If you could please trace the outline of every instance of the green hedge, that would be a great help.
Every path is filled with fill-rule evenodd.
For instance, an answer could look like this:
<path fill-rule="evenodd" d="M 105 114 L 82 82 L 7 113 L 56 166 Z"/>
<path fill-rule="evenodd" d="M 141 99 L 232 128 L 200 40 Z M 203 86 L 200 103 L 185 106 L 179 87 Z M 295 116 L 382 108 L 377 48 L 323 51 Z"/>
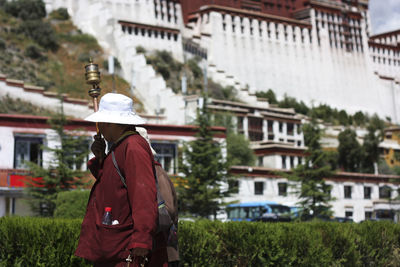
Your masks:
<path fill-rule="evenodd" d="M 179 231 L 181 260 L 182 266 L 359 266 L 400 266 L 400 225 L 387 222 L 343 223 L 318 222 L 304 223 L 258 223 L 236 222 L 226 223 L 206 221 L 197 222 L 180 222 Z M 73 256 L 73 252 L 77 244 L 81 220 L 75 220 L 10 217 L 0 218 L 0 266 L 91 266 L 82 260 Z"/>
<path fill-rule="evenodd" d="M 79 219 L 77 218 L 83 219 L 85 214 L 88 201 L 90 193 L 90 190 L 73 190 L 71 191 L 67 191 L 61 192 L 57 194 L 56 204 L 56 208 L 54 212 L 54 217 L 58 218 L 69 219 Z"/>

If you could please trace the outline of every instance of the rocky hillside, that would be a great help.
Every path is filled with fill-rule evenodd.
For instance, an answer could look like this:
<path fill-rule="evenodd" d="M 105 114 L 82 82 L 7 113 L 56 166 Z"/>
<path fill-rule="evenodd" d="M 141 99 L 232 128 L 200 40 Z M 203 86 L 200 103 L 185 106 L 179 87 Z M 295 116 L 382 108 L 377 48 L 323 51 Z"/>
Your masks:
<path fill-rule="evenodd" d="M 46 91 L 65 93 L 72 97 L 82 99 L 90 99 L 87 93 L 89 86 L 85 83 L 84 72 L 84 67 L 91 57 L 99 65 L 102 77 L 101 89 L 103 94 L 112 91 L 112 76 L 107 73 L 107 56 L 101 48 L 95 38 L 79 31 L 70 20 L 66 9 L 59 9 L 47 15 L 42 1 L 19 0 L 12 2 L 0 1 L 0 59 L 0 73 L 6 75 L 7 78 L 21 80 L 28 84 L 44 87 Z M 115 80 L 116 91 L 130 96 L 129 83 L 116 75 Z M 140 112 L 143 108 L 139 103 L 135 108 Z"/>

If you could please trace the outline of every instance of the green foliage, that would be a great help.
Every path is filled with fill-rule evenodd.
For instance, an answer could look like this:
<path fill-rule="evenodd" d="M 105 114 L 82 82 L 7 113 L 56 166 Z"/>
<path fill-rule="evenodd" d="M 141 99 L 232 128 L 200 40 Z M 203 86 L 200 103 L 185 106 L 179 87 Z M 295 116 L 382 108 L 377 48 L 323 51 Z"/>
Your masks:
<path fill-rule="evenodd" d="M 81 220 L 69 220 L 21 217 L 2 217 L 0 220 L 0 266 L 89 266 L 83 259 L 73 256 L 78 241 L 80 230 Z"/>
<path fill-rule="evenodd" d="M 270 223 L 236 222 L 223 223 L 216 221 L 201 220 L 196 222 L 179 222 L 179 239 L 181 266 L 314 266 L 400 266 L 399 254 L 400 248 L 400 225 L 388 222 L 339 223 L 327 222 L 295 223 Z M 0 266 L 92 266 L 80 258 L 73 256 L 78 240 L 80 230 L 81 220 L 52 219 L 20 217 L 2 217 L 0 223 Z"/>
<path fill-rule="evenodd" d="M 231 86 L 224 87 L 221 85 L 209 79 L 208 84 L 208 88 L 209 96 L 213 98 L 218 99 L 232 101 L 237 101 L 239 100 L 235 97 L 237 96 L 237 92 L 235 88 Z"/>
<path fill-rule="evenodd" d="M 307 106 L 303 101 L 299 102 L 294 98 L 289 96 L 285 95 L 283 100 L 278 103 L 278 107 L 283 108 L 294 108 L 295 112 L 298 113 L 302 114 L 306 114 L 309 112 L 309 108 Z"/>
<path fill-rule="evenodd" d="M 6 47 L 6 43 L 1 37 L 0 39 L 0 50 L 4 50 Z"/>
<path fill-rule="evenodd" d="M 262 98 L 266 98 L 270 104 L 278 104 L 278 101 L 274 92 L 270 89 L 269 88 L 267 92 L 263 91 L 256 92 L 256 96 Z"/>
<path fill-rule="evenodd" d="M 53 29 L 50 24 L 50 23 L 39 20 L 32 20 L 28 21 L 23 21 L 18 29 L 18 32 L 26 35 L 33 39 L 37 43 L 44 48 L 50 50 L 54 51 L 58 49 L 58 45 L 56 35 Z"/>
<path fill-rule="evenodd" d="M 140 53 L 145 54 L 146 53 L 146 49 L 142 46 L 141 47 L 140 45 L 136 47 L 136 51 L 139 55 Z"/>
<path fill-rule="evenodd" d="M 15 1 L 10 1 L 4 4 L 4 10 L 8 13 L 15 17 L 21 18 L 23 20 L 39 20 L 45 17 L 46 15 L 45 5 L 43 1 L 41 0 L 13 0 Z"/>
<path fill-rule="evenodd" d="M 72 190 L 70 191 L 64 191 L 57 194 L 57 198 L 55 204 L 56 204 L 56 208 L 54 213 L 54 217 L 58 218 L 75 219 L 75 218 L 79 219 L 83 219 L 85 214 L 90 192 L 89 190 Z"/>
<path fill-rule="evenodd" d="M 229 166 L 237 165 L 248 166 L 254 166 L 256 158 L 254 152 L 250 147 L 250 143 L 248 139 L 244 135 L 233 133 L 229 133 L 226 140 L 227 144 L 227 161 Z"/>
<path fill-rule="evenodd" d="M 363 156 L 361 147 L 357 140 L 357 136 L 355 131 L 350 129 L 346 129 L 339 134 L 338 139 L 339 143 L 338 150 L 338 162 L 341 167 L 346 171 L 352 172 L 356 172 L 360 170 L 360 164 Z"/>
<path fill-rule="evenodd" d="M 61 146 L 54 148 L 46 147 L 45 149 L 53 153 L 53 159 L 49 162 L 49 166 L 45 168 L 32 162 L 29 163 L 30 170 L 32 179 L 28 180 L 27 185 L 27 193 L 33 198 L 30 202 L 33 211 L 42 216 L 53 216 L 56 205 L 56 199 L 59 192 L 79 187 L 86 184 L 80 179 L 85 174 L 80 169 L 84 161 L 88 154 L 88 145 L 86 137 L 69 135 L 63 130 L 67 122 L 66 118 L 62 112 L 53 116 L 49 121 L 53 129 L 57 134 L 56 140 L 61 142 Z M 41 180 L 36 179 L 41 177 Z"/>
<path fill-rule="evenodd" d="M 306 159 L 304 164 L 301 164 L 296 167 L 291 174 L 285 173 L 281 174 L 291 180 L 302 183 L 300 187 L 301 188 L 295 187 L 295 192 L 299 199 L 298 205 L 300 206 L 302 211 L 301 218 L 302 220 L 306 220 L 317 217 L 328 217 L 332 214 L 330 202 L 333 200 L 330 193 L 332 186 L 325 183 L 324 179 L 330 177 L 332 173 L 331 167 L 327 161 L 327 155 L 322 149 L 320 142 L 322 132 L 315 120 L 313 118 L 310 123 L 303 125 L 303 129 L 305 144 L 308 148 L 306 154 Z"/>
<path fill-rule="evenodd" d="M 39 47 L 33 44 L 32 45 L 28 45 L 26 48 L 25 53 L 26 56 L 32 59 L 39 60 L 45 60 L 46 58 L 47 57 L 43 56 L 42 51 Z"/>
<path fill-rule="evenodd" d="M 35 106 L 28 102 L 20 100 L 19 98 L 15 99 L 11 98 L 8 94 L 7 95 L 1 98 L 0 99 L 0 113 L 11 114 L 26 114 L 30 115 L 35 114 L 37 115 L 48 116 L 54 113 L 41 107 L 39 107 Z"/>
<path fill-rule="evenodd" d="M 181 204 L 180 210 L 195 215 L 202 217 L 208 217 L 216 214 L 219 209 L 221 204 L 220 200 L 228 196 L 230 192 L 221 190 L 220 183 L 224 181 L 229 181 L 226 177 L 227 168 L 226 164 L 223 160 L 221 152 L 220 144 L 213 140 L 213 133 L 211 129 L 210 117 L 205 103 L 202 110 L 198 111 L 197 124 L 199 128 L 196 136 L 196 140 L 189 142 L 184 148 L 184 161 L 180 164 L 181 170 L 185 177 L 186 185 L 178 187 Z"/>
<path fill-rule="evenodd" d="M 188 66 L 191 71 L 192 72 L 195 79 L 202 79 L 203 77 L 203 72 L 201 68 L 200 68 L 196 59 L 193 58 L 189 60 L 188 59 L 187 64 Z"/>
<path fill-rule="evenodd" d="M 58 20 L 68 20 L 70 17 L 66 8 L 59 8 L 50 13 L 50 18 Z"/>
<path fill-rule="evenodd" d="M 374 173 L 374 163 L 378 163 L 380 154 L 379 149 L 379 145 L 383 139 L 383 135 L 384 123 L 376 114 L 370 120 L 369 124 L 367 127 L 368 132 L 364 138 L 363 146 L 362 147 L 364 155 L 365 155 L 362 162 L 362 167 L 364 172 Z"/>

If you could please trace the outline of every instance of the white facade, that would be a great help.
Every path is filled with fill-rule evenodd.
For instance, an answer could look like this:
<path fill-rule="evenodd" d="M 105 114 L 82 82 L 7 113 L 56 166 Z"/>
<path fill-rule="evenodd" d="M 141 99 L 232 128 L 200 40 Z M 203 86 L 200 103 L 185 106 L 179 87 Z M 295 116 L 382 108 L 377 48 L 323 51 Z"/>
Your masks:
<path fill-rule="evenodd" d="M 214 11 L 202 13 L 193 28 L 192 36 L 200 36 L 199 42 L 201 46 L 207 48 L 209 64 L 240 81 L 242 87 L 249 86 L 251 92 L 272 89 L 281 97 L 286 94 L 299 100 L 303 100 L 308 104 L 326 104 L 346 110 L 351 113 L 362 111 L 372 114 L 376 112 L 381 116 L 389 116 L 397 123 L 400 114 L 397 106 L 400 90 L 397 80 L 396 68 L 391 71 L 393 80 L 383 81 L 375 74 L 376 68 L 369 53 L 366 34 L 364 25 L 360 25 L 361 33 L 358 43 L 352 52 L 340 47 L 331 46 L 327 23 L 325 27 L 315 25 L 318 21 L 312 8 L 310 15 L 312 29 L 284 23 L 269 22 L 226 14 Z"/>
<path fill-rule="evenodd" d="M 260 19 L 242 10 L 231 11 L 202 8 L 198 13 L 197 21 L 184 25 L 181 6 L 177 1 L 148 0 L 132 1 L 120 0 L 116 1 L 98 0 L 46 0 L 46 9 L 50 11 L 60 7 L 67 8 L 75 24 L 84 32 L 94 35 L 108 54 L 116 56 L 121 63 L 124 78 L 135 83 L 134 93 L 143 102 L 148 114 L 154 115 L 156 109 L 155 98 L 161 99 L 160 108 L 164 113 L 166 123 L 179 124 L 185 123 L 184 112 L 185 102 L 182 96 L 174 94 L 165 84 L 161 77 L 157 76 L 151 66 L 146 65 L 144 57 L 136 54 L 136 48 L 139 44 L 149 50 L 156 49 L 170 51 L 176 59 L 183 61 L 183 37 L 197 44 L 206 52 L 208 74 L 215 80 L 225 85 L 232 85 L 239 89 L 240 98 L 253 105 L 258 101 L 251 95 L 257 91 L 273 89 L 280 98 L 285 94 L 310 104 L 327 104 L 353 113 L 360 111 L 391 117 L 393 122 L 398 122 L 400 118 L 400 111 L 397 107 L 400 95 L 400 89 L 398 73 L 400 66 L 399 52 L 392 47 L 378 48 L 374 43 L 388 46 L 397 43 L 396 34 L 392 37 L 379 37 L 369 40 L 369 15 L 368 10 L 347 7 L 346 5 L 329 2 L 338 12 L 359 14 L 360 18 L 346 17 L 327 12 L 323 9 L 328 3 L 314 2 L 307 9 L 299 11 L 299 19 L 290 19 L 262 14 Z M 173 31 L 171 38 L 162 38 L 159 33 L 156 38 L 155 31 Z M 131 23 L 131 29 L 123 28 L 121 21 Z"/>
<path fill-rule="evenodd" d="M 378 212 L 393 210 L 395 211 L 394 220 L 399 221 L 400 208 L 399 201 L 393 200 L 398 197 L 398 193 L 399 185 L 394 180 L 400 179 L 399 176 L 365 174 L 337 173 L 334 178 L 330 178 L 325 181 L 332 186 L 331 196 L 336 199 L 330 203 L 335 217 L 347 217 L 353 219 L 354 223 L 369 219 L 374 219 L 379 216 Z M 277 177 L 274 173 L 279 173 L 283 170 L 252 167 L 233 167 L 233 172 L 240 170 L 246 172 L 239 177 L 239 190 L 237 194 L 234 194 L 227 200 L 232 201 L 246 202 L 259 201 L 274 201 L 278 203 L 292 207 L 296 207 L 299 200 L 296 194 L 296 190 L 300 185 L 286 179 Z M 391 189 L 391 201 L 381 195 L 380 191 L 385 186 Z M 262 193 L 256 191 L 256 183 L 263 183 L 263 188 Z M 367 193 L 365 191 L 365 186 L 371 189 L 366 189 Z M 278 189 L 281 184 L 281 191 Z"/>

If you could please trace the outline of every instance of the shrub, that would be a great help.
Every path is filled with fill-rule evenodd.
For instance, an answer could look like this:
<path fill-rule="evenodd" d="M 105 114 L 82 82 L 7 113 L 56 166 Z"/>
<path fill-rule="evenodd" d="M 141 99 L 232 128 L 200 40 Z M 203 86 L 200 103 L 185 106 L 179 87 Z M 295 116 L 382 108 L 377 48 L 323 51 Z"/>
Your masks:
<path fill-rule="evenodd" d="M 66 8 L 58 8 L 58 9 L 51 12 L 50 17 L 57 20 L 68 20 L 70 17 Z"/>
<path fill-rule="evenodd" d="M 90 192 L 89 190 L 75 190 L 71 191 L 67 191 L 58 193 L 56 201 L 56 208 L 54 213 L 54 217 L 61 218 L 75 219 L 76 218 L 83 218 L 85 214 Z"/>
<path fill-rule="evenodd" d="M 142 46 L 137 46 L 136 48 L 136 52 L 139 53 L 145 54 L 146 53 L 146 49 Z"/>
<path fill-rule="evenodd" d="M 46 15 L 45 5 L 43 1 L 41 0 L 17 0 L 15 1 L 11 1 L 4 4 L 4 8 L 6 12 L 12 15 L 12 16 L 21 18 L 23 20 L 39 20 L 45 17 Z"/>
<path fill-rule="evenodd" d="M 33 59 L 40 59 L 42 56 L 41 51 L 39 47 L 35 45 L 28 45 L 26 49 L 25 50 L 25 56 L 26 56 Z"/>
<path fill-rule="evenodd" d="M 388 222 L 339 223 L 325 222 L 293 223 L 269 223 L 235 222 L 224 223 L 204 220 L 195 222 L 179 222 L 179 241 L 181 262 L 181 266 L 399 266 L 400 237 L 400 225 Z M 91 266 L 83 260 L 72 255 L 77 245 L 80 230 L 81 220 L 53 219 L 10 217 L 2 217 L 0 221 L 0 266 Z"/>
<path fill-rule="evenodd" d="M 4 50 L 6 47 L 6 43 L 4 39 L 0 38 L 0 50 Z"/>
<path fill-rule="evenodd" d="M 53 29 L 49 23 L 38 20 L 34 20 L 32 21 L 24 21 L 19 27 L 18 31 L 25 34 L 31 38 L 37 43 L 44 48 L 55 51 L 58 47 L 58 45 L 55 33 Z"/>

